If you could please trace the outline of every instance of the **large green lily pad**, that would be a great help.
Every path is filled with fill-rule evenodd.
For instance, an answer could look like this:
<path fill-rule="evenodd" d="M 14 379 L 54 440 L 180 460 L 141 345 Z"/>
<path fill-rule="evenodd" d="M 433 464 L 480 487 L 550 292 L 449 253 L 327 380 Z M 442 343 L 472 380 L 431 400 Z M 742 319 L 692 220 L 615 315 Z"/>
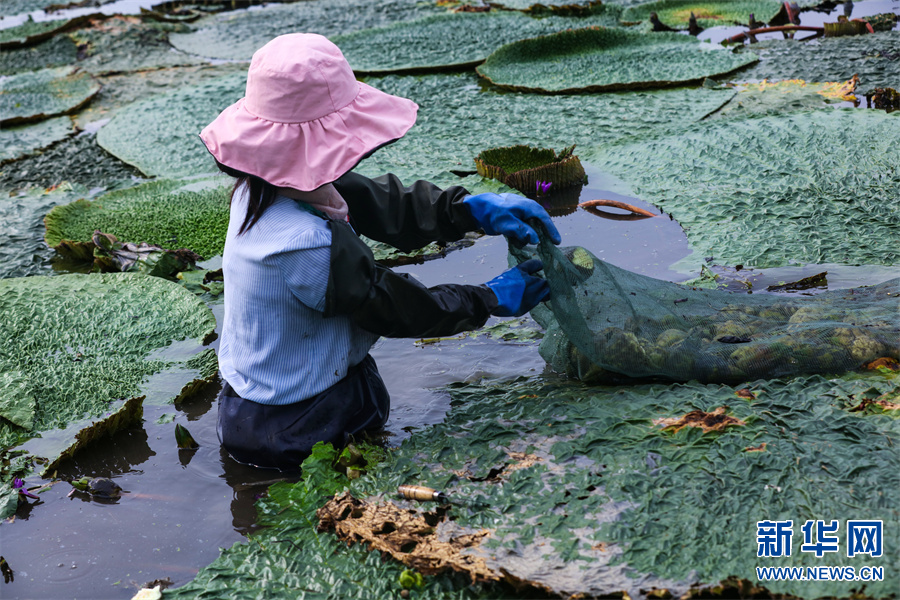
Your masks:
<path fill-rule="evenodd" d="M 78 45 L 85 56 L 78 62 L 83 69 L 95 74 L 117 73 L 186 65 L 202 64 L 209 61 L 200 58 L 173 51 L 168 41 L 169 32 L 186 30 L 186 25 L 143 21 L 134 17 L 118 17 L 109 18 L 97 23 L 92 27 L 79 29 L 69 34 Z"/>
<path fill-rule="evenodd" d="M 660 0 L 660 1 L 643 4 L 625 9 L 621 19 L 626 22 L 646 21 L 654 11 L 662 23 L 674 28 L 687 29 L 690 16 L 692 12 L 701 27 L 709 27 L 738 24 L 747 25 L 751 12 L 759 22 L 767 22 L 776 16 L 781 8 L 781 3 L 775 0 L 726 0 L 712 1 L 680 0 Z"/>
<path fill-rule="evenodd" d="M 698 125 L 683 134 L 600 148 L 597 165 L 628 182 L 634 194 L 659 206 L 682 224 L 697 257 L 712 257 L 721 264 L 772 267 L 793 263 L 900 264 L 900 205 L 895 201 L 900 195 L 900 154 L 896 150 L 897 131 L 900 124 L 897 114 L 850 109 L 840 109 L 731 121 L 714 121 Z"/>
<path fill-rule="evenodd" d="M 416 21 L 404 22 L 333 37 L 333 41 L 339 46 L 355 72 L 372 74 L 430 69 L 434 70 L 474 65 L 479 63 L 502 45 L 513 41 L 575 28 L 597 25 L 607 26 L 616 25 L 618 11 L 598 12 L 588 17 L 558 17 L 534 18 L 519 12 L 492 11 L 484 13 L 461 12 L 430 16 Z"/>
<path fill-rule="evenodd" d="M 699 42 L 695 38 L 674 33 L 643 33 L 614 28 L 590 28 L 572 30 L 511 43 L 495 51 L 476 71 L 497 86 L 514 90 L 561 93 L 662 87 L 702 80 L 707 77 L 724 74 L 753 63 L 758 59 L 751 53 L 737 54 L 730 50 Z"/>
<path fill-rule="evenodd" d="M 33 47 L 18 48 L 0 51 L 0 75 L 10 75 L 18 73 L 35 71 L 47 68 L 75 64 L 77 60 L 77 48 L 73 40 L 68 35 L 58 35 L 45 42 Z"/>
<path fill-rule="evenodd" d="M 578 144 L 580 157 L 601 135 L 606 141 L 699 120 L 731 98 L 734 91 L 701 89 L 600 96 L 547 97 L 528 94 L 503 94 L 480 90 L 475 74 L 372 78 L 369 83 L 386 92 L 410 98 L 420 105 L 418 124 L 401 140 L 380 150 L 360 164 L 357 170 L 371 177 L 392 171 L 404 181 L 433 177 L 447 171 L 475 172 L 474 158 L 483 149 L 520 143 L 556 147 Z M 196 134 L 245 92 L 245 74 L 235 74 L 150 98 L 124 108 L 97 133 L 98 143 L 109 152 L 151 176 L 174 177 L 214 172 L 216 166 Z"/>
<path fill-rule="evenodd" d="M 187 248 L 207 258 L 222 254 L 228 223 L 228 182 L 223 179 L 216 184 L 187 186 L 185 181 L 159 180 L 131 188 L 109 192 L 92 201 L 82 200 L 56 207 L 48 213 L 45 222 L 47 230 L 45 241 L 49 246 L 56 247 L 63 242 L 89 242 L 95 229 L 114 235 L 120 240 L 136 243 L 143 242 L 169 249 Z"/>
<path fill-rule="evenodd" d="M 308 0 L 291 4 L 271 4 L 257 10 L 229 12 L 203 18 L 193 24 L 194 33 L 170 34 L 170 42 L 177 49 L 187 53 L 212 58 L 239 60 L 249 60 L 256 50 L 278 35 L 299 32 L 317 33 L 322 35 L 331 36 L 416 18 L 443 11 L 431 2 L 418 2 L 414 0 L 374 0 L 363 2 L 356 0 Z"/>
<path fill-rule="evenodd" d="M 779 40 L 762 42 L 752 45 L 752 52 L 759 55 L 760 62 L 740 74 L 742 81 L 802 79 L 808 81 L 845 81 L 858 73 L 860 80 L 860 86 L 863 90 L 875 87 L 897 87 L 900 80 L 900 61 L 896 58 L 900 51 L 900 36 L 896 30 L 865 35 L 825 38 L 813 41 Z M 751 51 L 749 45 L 741 51 Z"/>
<path fill-rule="evenodd" d="M 31 430 L 0 418 L 0 447 L 6 448 L 42 431 L 60 427 L 83 417 L 101 415 L 111 401 L 136 395 L 144 378 L 177 362 L 166 359 L 145 360 L 152 351 L 168 347 L 173 340 L 195 339 L 198 344 L 214 330 L 215 320 L 210 310 L 198 299 L 178 285 L 161 279 L 137 275 L 113 274 L 109 275 L 70 275 L 54 277 L 25 277 L 0 280 L 0 372 L 12 374 L 23 393 L 16 396 L 26 403 L 31 396 L 35 405 Z"/>
<path fill-rule="evenodd" d="M 246 72 L 206 81 L 197 85 L 181 87 L 171 92 L 157 95 L 125 107 L 97 133 L 97 141 L 100 146 L 124 162 L 133 165 L 149 176 L 166 177 L 180 177 L 194 174 L 216 172 L 215 164 L 199 137 L 199 132 L 217 116 L 219 112 L 243 96 L 246 84 Z"/>
<path fill-rule="evenodd" d="M 500 93 L 481 89 L 474 74 L 413 77 L 391 76 L 367 80 L 370 84 L 389 93 L 413 99 L 420 105 L 417 125 L 402 139 L 378 151 L 356 168 L 370 177 L 386 172 L 394 172 L 404 181 L 431 177 L 441 171 L 475 172 L 474 158 L 484 149 L 521 144 L 555 148 L 576 145 L 575 153 L 584 161 L 589 162 L 599 140 L 606 142 L 673 128 L 688 127 L 729 100 L 734 92 L 730 90 L 686 89 L 593 95 L 553 96 L 518 93 Z"/>
<path fill-rule="evenodd" d="M 37 123 L 21 125 L 16 127 L 4 127 L 0 132 L 0 163 L 24 157 L 63 139 L 74 133 L 71 119 L 67 116 L 45 120 Z"/>
<path fill-rule="evenodd" d="M 100 86 L 88 73 L 80 72 L 74 67 L 61 67 L 14 75 L 5 80 L 0 95 L 0 125 L 9 126 L 48 118 L 76 111 L 88 102 L 100 90 Z"/>
<path fill-rule="evenodd" d="M 489 537 L 470 543 L 465 553 L 523 586 L 515 589 L 443 575 L 425 578 L 424 587 L 414 591 L 417 598 L 534 598 L 536 587 L 562 597 L 582 596 L 679 597 L 697 588 L 719 588 L 720 597 L 739 597 L 742 579 L 771 592 L 809 598 L 850 596 L 857 582 L 815 581 L 757 582 L 755 566 L 820 566 L 823 559 L 800 550 L 803 521 L 833 514 L 840 520 L 842 551 L 828 555 L 829 564 L 857 567 L 874 564 L 871 556 L 846 557 L 846 518 L 883 520 L 884 531 L 900 526 L 891 498 L 900 481 L 900 418 L 857 411 L 863 400 L 900 395 L 897 378 L 871 377 L 830 381 L 820 377 L 749 383 L 749 397 L 741 398 L 728 386 L 690 384 L 605 388 L 537 381 L 501 386 L 462 385 L 451 389 L 452 408 L 444 423 L 419 431 L 364 477 L 344 484 L 354 496 L 382 506 L 390 502 L 418 517 L 427 513 L 445 539 L 455 531 L 490 531 Z M 318 494 L 314 481 L 275 485 L 258 506 L 265 529 L 227 551 L 187 586 L 165 593 L 177 598 L 239 598 L 251 593 L 279 594 L 301 587 L 309 593 L 333 593 L 343 599 L 398 595 L 398 564 L 357 544 L 347 548 L 330 533 L 316 532 L 316 509 L 334 489 L 334 481 L 322 478 Z M 792 555 L 775 559 L 757 558 L 757 521 L 794 520 Z M 431 503 L 399 500 L 396 487 L 413 483 L 444 491 L 453 502 L 446 517 Z M 890 597 L 899 579 L 886 568 L 898 560 L 898 549 L 886 541 L 884 548 L 885 579 L 866 586 L 870 597 Z M 713 429 L 672 425 L 695 410 L 712 416 Z M 373 538 L 395 531 L 371 522 Z M 885 440 L 880 444 L 858 443 L 874 439 Z"/>

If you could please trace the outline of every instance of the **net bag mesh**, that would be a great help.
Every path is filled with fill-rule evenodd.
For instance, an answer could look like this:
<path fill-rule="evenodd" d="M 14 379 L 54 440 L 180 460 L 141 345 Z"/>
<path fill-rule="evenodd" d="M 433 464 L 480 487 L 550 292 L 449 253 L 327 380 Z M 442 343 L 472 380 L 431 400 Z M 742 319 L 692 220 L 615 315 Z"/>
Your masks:
<path fill-rule="evenodd" d="M 540 305 L 530 314 L 547 330 L 539 351 L 552 369 L 591 383 L 616 383 L 629 378 L 728 383 L 806 374 L 835 374 L 853 370 L 880 357 L 900 358 L 900 278 L 873 286 L 825 292 L 814 296 L 752 294 L 694 288 L 633 273 L 604 262 L 582 247 L 557 248 L 542 234 L 538 247 L 510 248 L 510 264 L 515 264 L 536 256 L 544 262 L 543 274 L 552 289 L 548 308 Z"/>

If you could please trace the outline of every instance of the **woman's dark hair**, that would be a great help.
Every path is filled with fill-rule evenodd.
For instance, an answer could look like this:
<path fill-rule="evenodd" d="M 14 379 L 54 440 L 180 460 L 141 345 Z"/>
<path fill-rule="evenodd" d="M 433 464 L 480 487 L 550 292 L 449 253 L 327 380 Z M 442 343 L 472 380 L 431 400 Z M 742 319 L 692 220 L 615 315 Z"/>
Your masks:
<path fill-rule="evenodd" d="M 231 168 L 216 161 L 217 166 L 219 170 L 235 179 L 230 196 L 230 203 L 234 198 L 235 192 L 246 184 L 248 191 L 248 205 L 245 218 L 238 232 L 238 236 L 247 231 L 254 225 L 273 202 L 277 194 L 275 186 L 260 178 Z"/>

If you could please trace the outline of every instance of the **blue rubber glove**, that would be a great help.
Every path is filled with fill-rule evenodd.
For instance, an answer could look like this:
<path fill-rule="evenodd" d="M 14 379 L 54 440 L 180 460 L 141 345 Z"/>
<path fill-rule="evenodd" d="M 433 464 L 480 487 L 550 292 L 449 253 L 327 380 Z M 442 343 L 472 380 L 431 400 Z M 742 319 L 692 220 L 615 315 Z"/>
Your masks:
<path fill-rule="evenodd" d="M 498 306 L 491 313 L 498 316 L 522 316 L 550 296 L 549 283 L 545 279 L 531 275 L 544 267 L 540 259 L 530 259 L 503 273 L 485 284 L 490 289 L 494 292 L 498 300 Z"/>
<path fill-rule="evenodd" d="M 545 209 L 535 201 L 510 193 L 499 194 L 491 193 L 485 193 L 465 197 L 462 202 L 469 208 L 472 216 L 488 235 L 504 235 L 520 247 L 526 244 L 538 244 L 538 233 L 526 221 L 530 219 L 538 219 L 555 244 L 561 243 L 561 236 Z"/>

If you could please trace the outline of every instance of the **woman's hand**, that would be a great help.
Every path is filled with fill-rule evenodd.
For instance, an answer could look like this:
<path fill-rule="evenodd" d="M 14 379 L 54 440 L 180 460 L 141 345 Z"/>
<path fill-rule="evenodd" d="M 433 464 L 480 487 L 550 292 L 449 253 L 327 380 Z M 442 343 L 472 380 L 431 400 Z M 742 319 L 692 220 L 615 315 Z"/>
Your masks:
<path fill-rule="evenodd" d="M 489 235 L 504 235 L 519 246 L 538 243 L 538 233 L 526 222 L 530 219 L 538 219 L 555 245 L 561 243 L 561 236 L 545 209 L 537 202 L 512 193 L 497 194 L 493 193 L 485 193 L 465 197 L 462 202 L 469 208 L 472 216 L 481 228 Z"/>

